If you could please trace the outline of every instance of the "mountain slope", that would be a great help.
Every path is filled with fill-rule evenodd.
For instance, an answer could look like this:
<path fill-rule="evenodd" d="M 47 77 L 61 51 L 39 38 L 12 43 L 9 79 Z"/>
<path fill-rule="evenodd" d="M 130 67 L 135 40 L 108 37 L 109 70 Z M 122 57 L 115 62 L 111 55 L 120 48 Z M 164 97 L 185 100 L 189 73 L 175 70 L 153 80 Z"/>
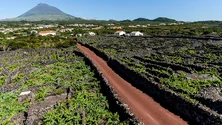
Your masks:
<path fill-rule="evenodd" d="M 21 15 L 14 19 L 19 20 L 35 21 L 48 20 L 63 20 L 74 19 L 78 19 L 75 17 L 70 15 L 63 12 L 57 8 L 52 6 L 50 6 L 46 4 L 41 3 L 39 4 L 27 12 Z"/>
<path fill-rule="evenodd" d="M 149 19 L 143 18 L 138 18 L 133 20 L 134 21 L 140 21 L 138 22 L 145 21 L 151 21 Z"/>
<path fill-rule="evenodd" d="M 157 22 L 163 22 L 167 23 L 178 22 L 176 20 L 164 17 L 159 17 L 155 19 L 152 21 Z"/>

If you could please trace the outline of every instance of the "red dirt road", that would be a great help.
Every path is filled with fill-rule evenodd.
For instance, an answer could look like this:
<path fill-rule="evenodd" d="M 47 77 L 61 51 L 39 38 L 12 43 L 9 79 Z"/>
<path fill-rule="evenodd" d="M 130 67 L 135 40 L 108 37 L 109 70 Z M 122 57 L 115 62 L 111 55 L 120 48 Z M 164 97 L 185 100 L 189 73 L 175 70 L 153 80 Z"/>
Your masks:
<path fill-rule="evenodd" d="M 103 59 L 97 56 L 94 52 L 87 48 L 79 44 L 78 43 L 78 48 L 90 58 L 93 62 L 96 65 L 106 78 L 122 100 L 128 105 L 130 109 L 135 115 L 141 121 L 146 125 L 187 125 L 187 123 L 182 119 L 161 106 L 160 104 L 156 102 L 149 96 L 145 94 L 141 91 L 134 87 L 129 83 L 123 79 L 111 69 Z"/>

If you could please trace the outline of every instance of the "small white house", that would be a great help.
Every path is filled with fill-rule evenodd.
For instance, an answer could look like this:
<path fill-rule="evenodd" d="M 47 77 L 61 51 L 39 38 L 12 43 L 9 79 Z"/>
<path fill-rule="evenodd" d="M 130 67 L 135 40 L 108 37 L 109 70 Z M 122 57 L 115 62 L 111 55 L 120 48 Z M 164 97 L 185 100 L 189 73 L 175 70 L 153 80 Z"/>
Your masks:
<path fill-rule="evenodd" d="M 11 37 L 7 37 L 7 40 L 12 40 L 16 38 L 15 36 Z"/>
<path fill-rule="evenodd" d="M 80 34 L 76 34 L 76 37 L 82 37 L 84 35 L 82 34 L 78 33 Z"/>
<path fill-rule="evenodd" d="M 143 36 L 143 33 L 142 33 L 138 31 L 134 31 L 130 33 L 130 36 Z"/>
<path fill-rule="evenodd" d="M 126 35 L 126 32 L 124 31 L 116 31 L 114 34 L 117 36 L 122 36 Z"/>
<path fill-rule="evenodd" d="M 95 36 L 97 34 L 93 32 L 89 32 L 90 37 L 91 36 Z"/>
<path fill-rule="evenodd" d="M 166 26 L 166 23 L 161 23 L 158 25 L 162 26 Z"/>
<path fill-rule="evenodd" d="M 39 32 L 35 30 L 31 30 L 31 34 L 37 34 Z"/>

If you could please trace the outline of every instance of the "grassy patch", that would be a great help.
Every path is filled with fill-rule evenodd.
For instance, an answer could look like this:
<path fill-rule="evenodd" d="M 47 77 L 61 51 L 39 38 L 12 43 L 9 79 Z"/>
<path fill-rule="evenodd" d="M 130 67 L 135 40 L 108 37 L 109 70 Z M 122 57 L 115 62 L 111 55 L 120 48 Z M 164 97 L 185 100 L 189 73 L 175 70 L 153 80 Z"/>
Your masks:
<path fill-rule="evenodd" d="M 1 120 L 8 119 L 9 119 L 16 115 L 20 112 L 26 111 L 27 108 L 29 104 L 29 102 L 24 102 L 26 103 L 20 104 L 18 102 L 18 96 L 20 92 L 16 91 L 18 92 L 6 93 L 0 93 L 0 118 Z"/>

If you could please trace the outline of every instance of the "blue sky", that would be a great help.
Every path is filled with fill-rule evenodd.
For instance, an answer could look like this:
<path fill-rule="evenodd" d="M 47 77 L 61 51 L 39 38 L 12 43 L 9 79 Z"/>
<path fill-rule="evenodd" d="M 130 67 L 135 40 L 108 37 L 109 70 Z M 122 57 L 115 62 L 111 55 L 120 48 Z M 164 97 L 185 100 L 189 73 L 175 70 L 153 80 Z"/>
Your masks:
<path fill-rule="evenodd" d="M 113 19 L 119 20 L 128 19 L 134 19 L 140 17 L 144 17 L 149 19 L 153 19 L 159 17 L 166 17 L 173 18 L 177 20 L 188 21 L 211 20 L 222 20 L 222 0 L 1 0 L 0 5 L 0 19 L 16 17 L 22 14 L 30 9 L 40 3 L 45 3 L 56 7 L 67 13 L 75 16 L 84 18 L 89 19 L 106 19 L 104 20 Z"/>

